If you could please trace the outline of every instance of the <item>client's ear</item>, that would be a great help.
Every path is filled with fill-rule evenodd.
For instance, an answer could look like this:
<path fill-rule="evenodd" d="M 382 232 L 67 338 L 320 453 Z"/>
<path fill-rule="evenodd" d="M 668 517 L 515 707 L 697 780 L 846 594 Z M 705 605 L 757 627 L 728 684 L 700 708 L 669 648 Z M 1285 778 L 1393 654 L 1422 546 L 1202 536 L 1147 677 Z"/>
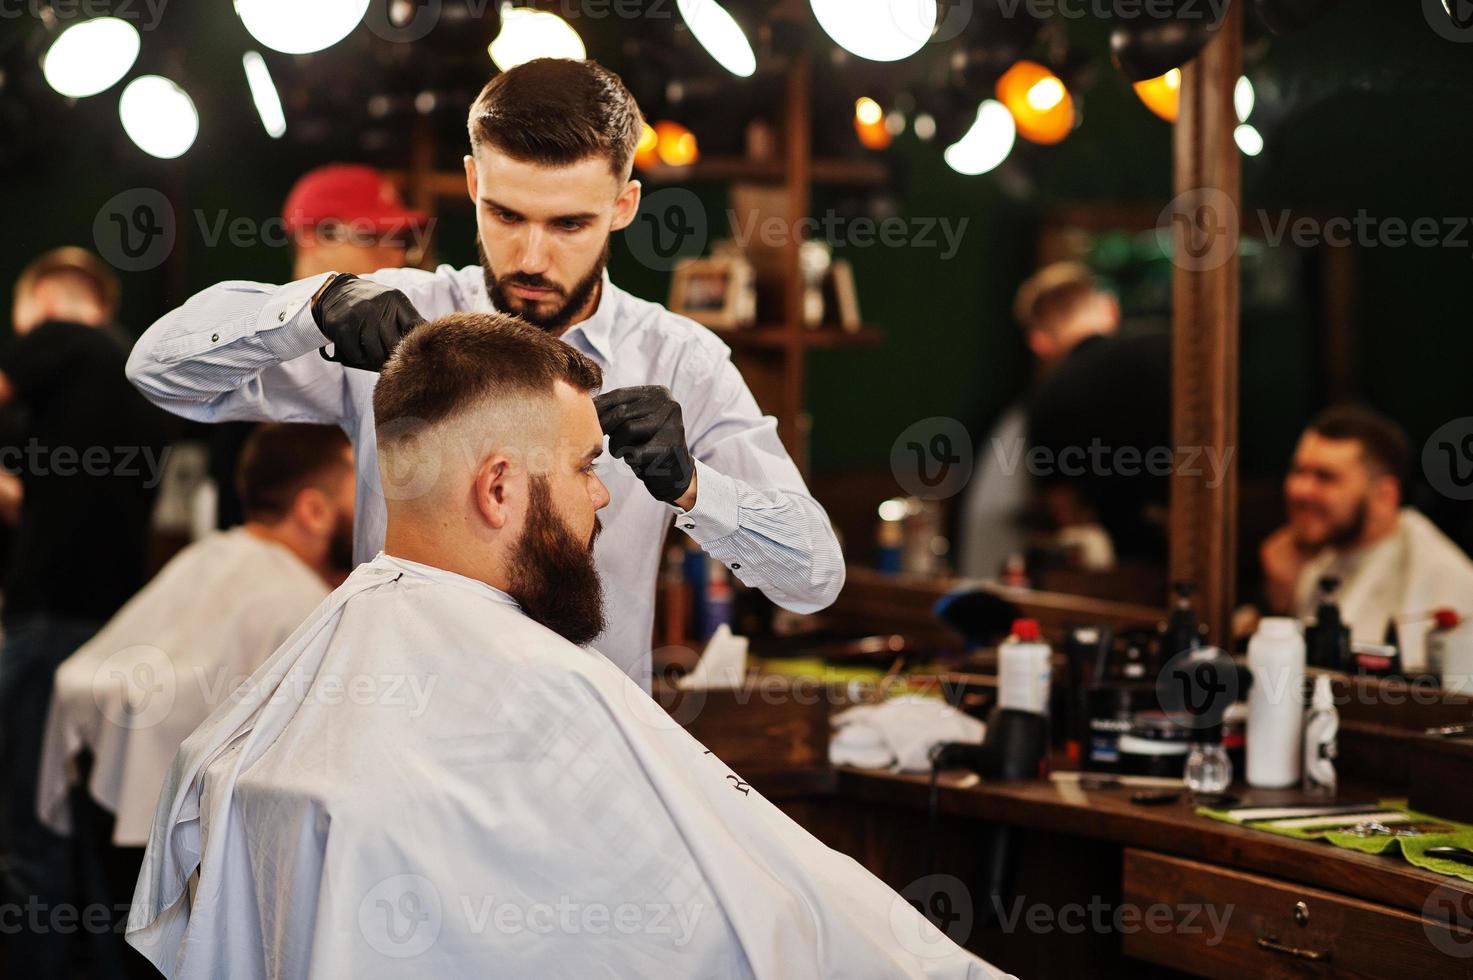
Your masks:
<path fill-rule="evenodd" d="M 489 526 L 497 531 L 503 529 L 510 519 L 512 506 L 519 494 L 516 490 L 516 484 L 521 477 L 509 459 L 505 455 L 493 454 L 483 459 L 477 471 L 474 486 L 475 503 L 478 511 Z"/>

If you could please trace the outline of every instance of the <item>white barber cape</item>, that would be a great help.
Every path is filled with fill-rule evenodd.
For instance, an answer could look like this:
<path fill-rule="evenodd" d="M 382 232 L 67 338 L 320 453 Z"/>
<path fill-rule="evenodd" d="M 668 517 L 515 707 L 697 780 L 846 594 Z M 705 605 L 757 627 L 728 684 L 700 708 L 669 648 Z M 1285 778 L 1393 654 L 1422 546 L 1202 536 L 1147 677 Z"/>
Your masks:
<path fill-rule="evenodd" d="M 862 866 L 819 843 L 705 750 L 619 669 L 596 652 L 574 646 L 523 615 L 510 596 L 466 577 L 381 554 L 355 571 L 246 685 L 249 696 L 221 708 L 183 744 L 163 791 L 128 924 L 127 939 L 170 978 L 505 978 L 686 977 L 998 978 L 1003 975 L 950 941 Z"/>
<path fill-rule="evenodd" d="M 182 550 L 89 641 L 58 666 L 43 744 L 36 805 L 41 820 L 59 834 L 71 833 L 67 796 L 75 757 L 85 747 L 94 759 L 88 789 L 91 796 L 116 817 L 112 842 L 138 848 L 147 843 L 160 789 L 181 742 L 222 702 L 265 661 L 328 595 L 328 585 L 290 550 L 241 528 L 211 534 Z"/>
<path fill-rule="evenodd" d="M 1303 620 L 1313 619 L 1318 609 L 1318 583 L 1322 577 L 1333 576 L 1341 580 L 1337 597 L 1342 616 L 1355 643 L 1383 643 L 1389 621 L 1398 620 L 1398 636 L 1404 669 L 1416 671 L 1427 667 L 1426 638 L 1431 626 L 1431 613 L 1440 607 L 1452 608 L 1465 618 L 1473 614 L 1473 561 L 1426 517 L 1412 507 L 1402 508 L 1395 531 L 1368 547 L 1345 551 L 1327 549 L 1309 562 L 1301 572 L 1296 587 L 1296 613 Z"/>

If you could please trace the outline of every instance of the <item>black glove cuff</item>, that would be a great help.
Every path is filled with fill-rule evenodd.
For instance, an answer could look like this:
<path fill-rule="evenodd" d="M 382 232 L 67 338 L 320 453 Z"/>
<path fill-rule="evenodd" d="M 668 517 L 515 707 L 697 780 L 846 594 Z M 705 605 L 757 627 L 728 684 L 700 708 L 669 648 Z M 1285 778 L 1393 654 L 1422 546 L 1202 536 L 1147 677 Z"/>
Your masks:
<path fill-rule="evenodd" d="M 335 340 L 333 336 L 327 335 L 322 313 L 324 304 L 333 293 L 340 288 L 341 284 L 358 278 L 355 274 L 347 273 L 334 274 L 324 289 L 320 289 L 318 294 L 311 303 L 311 312 L 314 322 L 329 340 Z"/>

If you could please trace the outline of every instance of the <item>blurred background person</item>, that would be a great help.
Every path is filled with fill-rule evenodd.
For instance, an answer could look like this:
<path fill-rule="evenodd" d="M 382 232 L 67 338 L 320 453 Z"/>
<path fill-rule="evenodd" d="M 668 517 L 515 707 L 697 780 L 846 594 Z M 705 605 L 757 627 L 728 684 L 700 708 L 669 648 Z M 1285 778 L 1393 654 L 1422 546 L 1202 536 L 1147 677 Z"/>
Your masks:
<path fill-rule="evenodd" d="M 99 937 L 90 976 L 153 975 L 152 967 L 122 942 L 122 929 L 165 776 L 182 740 L 262 664 L 351 570 L 355 488 L 352 450 L 345 433 L 333 426 L 269 423 L 257 427 L 245 444 L 236 480 L 247 518 L 243 526 L 213 534 L 188 546 L 57 670 L 41 760 L 37 808 L 49 828 L 76 839 L 85 907 L 100 904 L 113 911 L 116 928 Z M 166 693 L 154 700 L 141 683 Z"/>
<path fill-rule="evenodd" d="M 333 271 L 363 275 L 385 268 L 401 268 L 416 264 L 422 256 L 424 236 L 430 223 L 427 213 L 405 206 L 391 179 L 372 167 L 358 164 L 332 163 L 311 170 L 294 183 L 283 205 L 282 219 L 292 243 L 294 280 Z M 210 472 L 216 491 L 216 527 L 224 529 L 238 525 L 245 517 L 233 480 L 242 445 L 258 423 L 250 422 L 217 423 L 210 431 Z"/>
<path fill-rule="evenodd" d="M 1169 338 L 1155 334 L 1120 337 L 1120 303 L 1081 262 L 1055 262 L 1036 272 L 1018 288 L 1012 311 L 1037 366 L 1034 388 L 1002 414 L 978 450 L 979 468 L 963 502 L 959 571 L 968 577 L 993 578 L 1051 529 L 1055 546 L 1075 553 L 1080 567 L 1098 569 L 1113 567 L 1118 551 L 1130 556 L 1160 557 L 1163 535 L 1149 510 L 1165 504 L 1165 480 L 1088 471 L 1089 457 L 1064 453 L 1069 446 L 1087 450 L 1094 439 L 1108 448 L 1166 446 L 1169 441 Z M 1030 467 L 1028 450 L 1035 447 L 1045 452 L 1043 466 Z M 1075 474 L 1077 461 L 1087 469 Z M 1146 541 L 1136 540 L 1145 529 Z"/>
<path fill-rule="evenodd" d="M 69 246 L 46 253 L 24 269 L 15 284 L 12 317 L 15 339 L 0 352 L 0 403 L 13 409 L 25 441 L 3 462 L 20 470 L 11 492 L 19 496 L 19 521 L 4 584 L 4 640 L 0 650 L 0 884 L 5 902 L 65 903 L 70 900 L 71 874 L 66 842 L 41 826 L 35 812 L 37 762 L 54 670 L 132 596 L 145 581 L 151 511 L 174 422 L 150 404 L 128 383 L 123 371 L 129 348 L 113 325 L 120 289 L 113 272 L 90 252 Z M 23 930 L 5 937 L 7 969 L 19 976 L 64 976 L 67 936 Z"/>
<path fill-rule="evenodd" d="M 1028 446 L 1040 459 L 1035 476 L 1042 504 L 1065 549 L 1076 549 L 1085 568 L 1108 568 L 1118 559 L 1164 560 L 1168 477 L 1147 467 L 1147 454 L 1171 445 L 1171 364 L 1169 335 L 1154 333 L 1122 335 L 1120 303 L 1081 265 L 1066 264 L 1048 267 L 1021 290 L 1016 310 L 1030 349 L 1039 360 L 1043 373 L 1027 405 Z"/>
<path fill-rule="evenodd" d="M 1400 427 L 1373 411 L 1357 406 L 1337 406 L 1324 411 L 1309 424 L 1299 441 L 1285 483 L 1287 523 L 1264 541 L 1260 549 L 1266 603 L 1272 612 L 1313 620 L 1318 602 L 1318 583 L 1327 576 L 1339 579 L 1338 604 L 1354 643 L 1382 643 L 1394 623 L 1406 670 L 1426 665 L 1425 636 L 1431 611 L 1446 605 L 1465 616 L 1473 611 L 1473 561 L 1420 512 L 1401 504 L 1412 458 L 1408 441 Z"/>

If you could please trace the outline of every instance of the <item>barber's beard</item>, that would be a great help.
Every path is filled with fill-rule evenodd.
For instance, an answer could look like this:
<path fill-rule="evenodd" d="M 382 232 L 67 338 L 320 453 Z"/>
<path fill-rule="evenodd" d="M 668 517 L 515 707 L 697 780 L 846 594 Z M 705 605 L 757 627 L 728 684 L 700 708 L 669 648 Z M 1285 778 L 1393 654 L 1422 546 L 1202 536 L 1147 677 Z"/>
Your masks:
<path fill-rule="evenodd" d="M 599 286 L 610 256 L 610 245 L 607 237 L 598 259 L 588 273 L 571 288 L 567 289 L 541 275 L 512 273 L 500 278 L 494 273 L 478 234 L 476 246 L 488 295 L 499 312 L 517 315 L 527 322 L 548 332 L 561 331 L 584 308 Z M 511 295 L 506 288 L 512 285 L 555 290 L 555 296 L 563 297 L 561 303 L 549 313 L 537 313 L 538 306 Z"/>
<path fill-rule="evenodd" d="M 580 541 L 554 510 L 550 488 L 545 477 L 535 477 L 530 480 L 529 508 L 526 526 L 513 550 L 508 592 L 530 618 L 577 645 L 587 644 L 603 631 L 605 623 L 601 582 L 594 561 L 593 545 L 602 527 L 595 517 L 594 531 L 587 541 Z"/>

